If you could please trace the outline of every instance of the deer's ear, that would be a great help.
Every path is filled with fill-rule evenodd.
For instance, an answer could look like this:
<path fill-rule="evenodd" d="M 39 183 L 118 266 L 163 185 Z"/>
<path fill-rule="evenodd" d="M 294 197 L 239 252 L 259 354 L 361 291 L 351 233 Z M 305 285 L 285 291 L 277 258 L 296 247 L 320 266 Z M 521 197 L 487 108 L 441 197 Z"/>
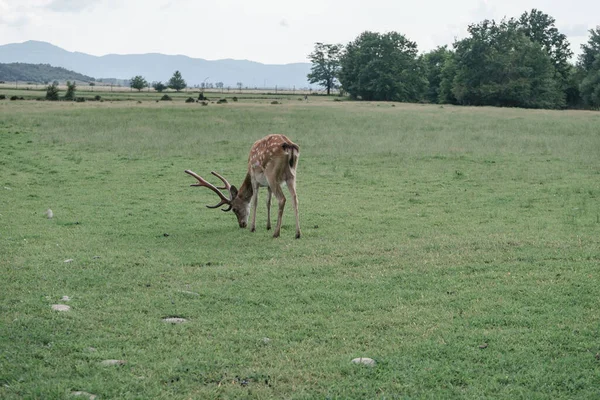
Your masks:
<path fill-rule="evenodd" d="M 238 193 L 238 190 L 233 184 L 230 189 L 231 196 L 233 196 L 230 198 L 235 199 L 237 197 Z"/>

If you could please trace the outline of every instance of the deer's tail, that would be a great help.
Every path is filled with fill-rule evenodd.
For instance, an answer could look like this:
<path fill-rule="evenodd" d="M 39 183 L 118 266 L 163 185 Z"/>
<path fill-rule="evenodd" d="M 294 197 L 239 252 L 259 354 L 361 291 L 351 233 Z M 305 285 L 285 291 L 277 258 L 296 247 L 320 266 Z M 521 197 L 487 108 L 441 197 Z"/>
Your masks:
<path fill-rule="evenodd" d="M 299 150 L 299 146 L 293 143 L 287 143 L 287 142 L 282 144 L 282 148 L 285 150 L 291 149 L 289 161 L 289 164 L 290 168 L 294 168 L 296 164 L 298 157 Z"/>

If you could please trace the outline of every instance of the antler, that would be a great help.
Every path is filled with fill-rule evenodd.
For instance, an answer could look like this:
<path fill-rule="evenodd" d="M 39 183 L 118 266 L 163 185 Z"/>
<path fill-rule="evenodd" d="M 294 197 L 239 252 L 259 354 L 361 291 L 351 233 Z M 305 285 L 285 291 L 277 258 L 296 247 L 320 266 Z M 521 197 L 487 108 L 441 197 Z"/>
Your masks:
<path fill-rule="evenodd" d="M 206 206 L 209 208 L 216 208 L 226 205 L 230 206 L 226 209 L 221 210 L 223 211 L 227 211 L 231 210 L 232 206 L 231 201 L 233 200 L 232 198 L 227 199 L 219 189 L 227 189 L 229 192 L 231 197 L 231 186 L 225 178 L 213 171 L 212 174 L 216 176 L 223 181 L 225 186 L 221 188 L 216 187 L 192 171 L 190 170 L 185 170 L 185 174 L 186 173 L 192 176 L 200 182 L 189 186 L 203 186 L 209 188 L 217 194 L 221 200 L 217 205 L 213 206 Z"/>

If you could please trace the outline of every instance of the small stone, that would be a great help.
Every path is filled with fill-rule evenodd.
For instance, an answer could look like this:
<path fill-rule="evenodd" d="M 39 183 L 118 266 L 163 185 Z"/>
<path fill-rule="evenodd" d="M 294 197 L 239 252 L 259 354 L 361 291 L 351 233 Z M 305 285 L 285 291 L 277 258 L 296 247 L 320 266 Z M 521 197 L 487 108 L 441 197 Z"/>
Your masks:
<path fill-rule="evenodd" d="M 61 299 L 61 301 L 70 301 L 71 299 L 70 297 L 65 295 L 65 297 L 64 295 Z"/>
<path fill-rule="evenodd" d="M 73 259 L 68 259 L 63 262 L 65 263 L 70 263 L 74 261 Z"/>
<path fill-rule="evenodd" d="M 112 366 L 117 365 L 121 366 L 126 364 L 126 360 L 108 359 L 110 360 L 105 360 L 100 363 L 101 365 L 106 366 Z"/>
<path fill-rule="evenodd" d="M 90 352 L 96 352 L 97 350 L 96 348 L 92 347 L 88 347 L 86 350 Z"/>
<path fill-rule="evenodd" d="M 181 293 L 195 296 L 199 296 L 200 294 L 195 292 L 184 290 L 180 291 Z"/>
<path fill-rule="evenodd" d="M 46 214 L 48 219 L 52 219 L 53 217 L 53 211 L 50 209 L 49 208 L 46 212 Z"/>
<path fill-rule="evenodd" d="M 176 317 L 171 317 L 167 318 L 163 318 L 163 321 L 169 323 L 175 324 L 179 324 L 187 322 L 188 321 L 184 318 Z"/>
<path fill-rule="evenodd" d="M 97 399 L 97 396 L 87 392 L 81 391 L 75 391 L 70 393 L 73 396 L 81 396 L 91 399 L 89 400 L 93 400 Z"/>
<path fill-rule="evenodd" d="M 478 346 L 480 350 L 481 349 L 486 349 L 488 347 L 488 343 L 484 343 Z"/>
<path fill-rule="evenodd" d="M 361 364 L 372 367 L 376 364 L 375 360 L 374 360 L 370 358 L 362 357 L 360 358 L 356 358 L 351 361 L 353 363 L 357 364 Z"/>
<path fill-rule="evenodd" d="M 52 305 L 52 310 L 63 312 L 70 311 L 71 306 L 60 304 L 54 304 L 56 305 Z"/>
<path fill-rule="evenodd" d="M 596 360 L 600 360 L 600 353 L 596 353 L 595 358 Z"/>
<path fill-rule="evenodd" d="M 267 345 L 268 344 L 271 342 L 271 339 L 267 337 L 264 337 L 262 340 L 263 344 Z"/>

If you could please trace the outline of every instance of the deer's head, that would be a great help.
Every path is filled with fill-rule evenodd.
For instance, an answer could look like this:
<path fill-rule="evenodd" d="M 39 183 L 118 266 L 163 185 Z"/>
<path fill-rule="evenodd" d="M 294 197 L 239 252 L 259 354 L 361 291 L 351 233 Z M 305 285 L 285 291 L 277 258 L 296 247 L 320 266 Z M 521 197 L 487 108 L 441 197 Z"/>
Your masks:
<path fill-rule="evenodd" d="M 198 180 L 198 183 L 189 186 L 207 187 L 218 195 L 220 199 L 219 203 L 213 206 L 205 206 L 212 209 L 226 206 L 228 207 L 220 209 L 225 212 L 233 211 L 237 218 L 240 228 L 246 228 L 248 222 L 250 206 L 250 202 L 238 196 L 238 189 L 232 185 L 223 177 L 219 174 L 213 171 L 211 173 L 222 181 L 224 185 L 223 187 L 217 187 L 207 181 L 189 169 L 184 171 Z M 220 190 L 227 190 L 229 195 L 227 198 Z"/>

